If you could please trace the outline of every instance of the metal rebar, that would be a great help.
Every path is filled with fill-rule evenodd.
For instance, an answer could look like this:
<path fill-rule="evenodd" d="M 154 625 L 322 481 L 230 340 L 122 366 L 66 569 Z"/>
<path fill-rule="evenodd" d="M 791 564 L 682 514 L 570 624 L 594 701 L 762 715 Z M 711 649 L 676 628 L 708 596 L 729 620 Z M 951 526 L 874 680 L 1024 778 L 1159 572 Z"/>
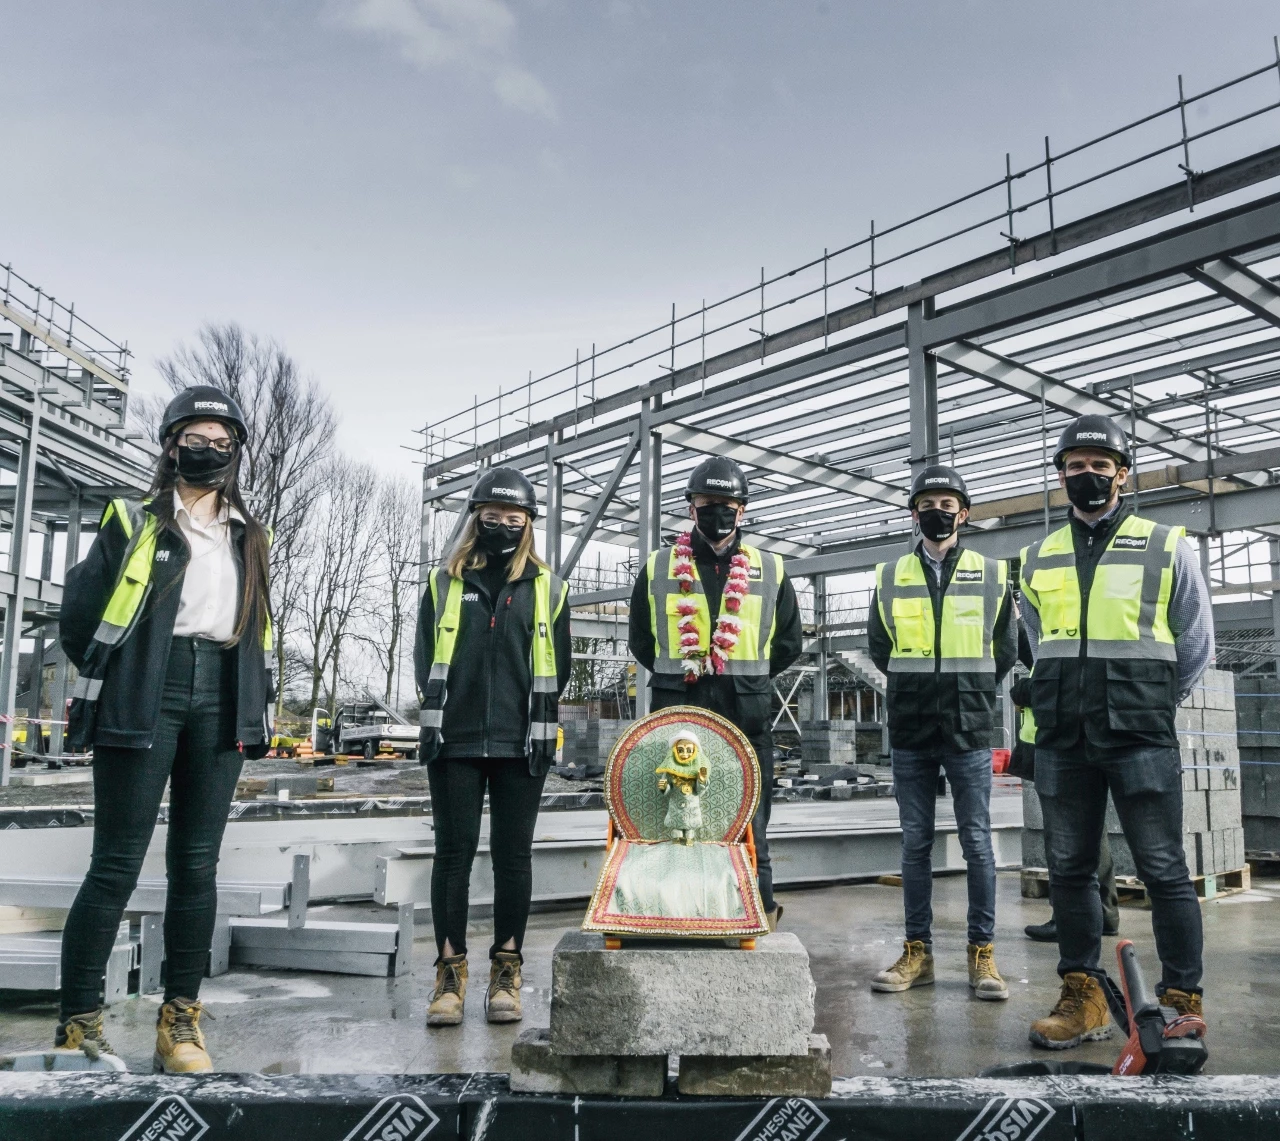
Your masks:
<path fill-rule="evenodd" d="M 1006 172 L 1005 176 L 1006 196 L 1006 213 L 1008 229 L 1006 236 L 1009 243 L 1009 254 L 1011 274 L 1016 273 L 1016 239 L 1014 231 L 1014 219 L 1012 197 L 1011 152 L 1006 152 Z"/>
<path fill-rule="evenodd" d="M 824 246 L 823 261 L 823 346 L 825 352 L 829 346 L 829 335 L 828 320 L 829 316 L 828 293 L 828 250 Z"/>
<path fill-rule="evenodd" d="M 1057 254 L 1056 232 L 1051 171 L 1052 158 L 1051 156 L 1050 139 L 1048 135 L 1044 136 L 1045 153 L 1046 197 L 1048 208 L 1051 245 L 1051 253 Z"/>
<path fill-rule="evenodd" d="M 765 267 L 761 266 L 760 293 L 759 331 L 760 337 L 760 358 L 762 362 L 765 357 L 766 338 L 765 325 Z"/>
<path fill-rule="evenodd" d="M 1042 474 L 1044 491 L 1043 500 L 1043 518 L 1045 535 L 1049 535 L 1050 525 L 1050 491 L 1048 469 L 1047 440 L 1047 410 L 1046 385 L 1042 380 L 1041 387 L 1041 446 Z"/>
<path fill-rule="evenodd" d="M 1182 135 L 1183 161 L 1182 167 L 1186 180 L 1188 207 L 1189 212 L 1194 212 L 1194 195 L 1193 174 L 1189 151 L 1189 142 L 1186 118 L 1186 103 L 1183 87 L 1183 77 L 1179 73 L 1178 80 L 1178 105 L 1179 109 Z"/>
<path fill-rule="evenodd" d="M 700 338 L 701 346 L 700 350 L 701 356 L 700 370 L 701 378 L 700 395 L 705 396 L 706 377 L 706 303 L 703 297 L 701 309 L 701 331 Z"/>
<path fill-rule="evenodd" d="M 876 237 L 875 220 L 871 219 L 870 226 L 869 251 L 870 255 L 870 294 L 873 318 L 877 315 L 876 266 L 875 241 Z"/>

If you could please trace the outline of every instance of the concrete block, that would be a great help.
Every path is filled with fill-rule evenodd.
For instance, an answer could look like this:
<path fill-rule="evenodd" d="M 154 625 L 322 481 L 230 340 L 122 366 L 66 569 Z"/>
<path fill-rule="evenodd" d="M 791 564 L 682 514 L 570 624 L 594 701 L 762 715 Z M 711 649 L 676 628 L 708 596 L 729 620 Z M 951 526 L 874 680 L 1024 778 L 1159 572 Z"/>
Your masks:
<path fill-rule="evenodd" d="M 1182 705 L 1175 712 L 1175 728 L 1180 732 L 1185 731 L 1198 732 L 1203 728 L 1202 717 L 1202 709 Z"/>
<path fill-rule="evenodd" d="M 1236 829 L 1241 827 L 1241 797 L 1238 789 L 1222 789 L 1204 794 L 1207 800 L 1207 817 L 1210 829 Z"/>
<path fill-rule="evenodd" d="M 1184 852 L 1189 872 L 1192 877 L 1202 874 L 1201 865 L 1199 834 L 1192 834 L 1188 833 L 1183 836 Z"/>
<path fill-rule="evenodd" d="M 815 989 L 806 950 L 794 934 L 781 932 L 760 938 L 753 952 L 713 944 L 634 946 L 606 952 L 602 934 L 569 931 L 561 938 L 553 957 L 551 1045 L 555 1053 L 565 1055 L 807 1055 L 813 1026 Z"/>
<path fill-rule="evenodd" d="M 1219 744 L 1228 739 L 1234 740 L 1237 731 L 1236 718 L 1234 709 L 1206 709 L 1201 712 L 1203 720 L 1203 731 L 1207 739 L 1206 748 Z"/>
<path fill-rule="evenodd" d="M 1113 859 L 1114 874 L 1118 876 L 1132 876 L 1137 874 L 1137 869 L 1127 839 L 1122 835 L 1109 836 L 1109 844 Z"/>
<path fill-rule="evenodd" d="M 826 1035 L 810 1035 L 808 1052 L 805 1056 L 681 1057 L 678 1085 L 680 1094 L 725 1097 L 793 1097 L 826 1098 L 831 1093 L 831 1056 Z"/>
<path fill-rule="evenodd" d="M 1196 789 L 1196 773 L 1194 767 L 1189 765 L 1184 760 L 1182 771 L 1182 786 L 1184 795 L 1189 792 L 1194 792 Z"/>
<path fill-rule="evenodd" d="M 102 1054 L 96 1059 L 90 1059 L 82 1050 L 51 1049 L 16 1053 L 0 1056 L 0 1071 L 27 1072 L 65 1072 L 76 1071 L 125 1072 L 127 1068 L 123 1060 L 112 1054 Z"/>
<path fill-rule="evenodd" d="M 1046 868 L 1047 864 L 1044 834 L 1042 830 L 1028 828 L 1024 827 L 1021 838 L 1022 854 L 1022 867 L 1027 868 Z"/>
<path fill-rule="evenodd" d="M 1213 794 L 1201 791 L 1183 793 L 1183 832 L 1202 832 L 1209 830 L 1208 797 Z"/>
<path fill-rule="evenodd" d="M 1246 815 L 1243 819 L 1244 845 L 1246 854 L 1280 851 L 1280 817 Z"/>
<path fill-rule="evenodd" d="M 1108 795 L 1106 803 L 1105 822 L 1105 826 L 1106 830 L 1109 835 L 1123 834 L 1123 828 L 1110 795 Z"/>
<path fill-rule="evenodd" d="M 1033 783 L 1024 781 L 1022 785 L 1023 821 L 1024 829 L 1028 828 L 1038 830 L 1043 830 L 1043 812 L 1038 795 L 1035 790 Z"/>
<path fill-rule="evenodd" d="M 512 1047 L 510 1087 L 513 1092 L 546 1094 L 607 1095 L 630 1097 L 661 1097 L 668 1069 L 666 1056 L 567 1056 L 552 1054 L 549 1029 L 536 1028 L 523 1030 Z"/>

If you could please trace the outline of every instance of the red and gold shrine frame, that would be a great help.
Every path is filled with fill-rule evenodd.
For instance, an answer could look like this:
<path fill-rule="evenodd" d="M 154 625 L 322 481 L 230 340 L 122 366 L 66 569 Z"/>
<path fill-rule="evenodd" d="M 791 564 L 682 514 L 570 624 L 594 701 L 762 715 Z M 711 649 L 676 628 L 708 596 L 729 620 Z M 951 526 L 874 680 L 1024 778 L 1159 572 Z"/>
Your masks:
<path fill-rule="evenodd" d="M 728 853 L 745 913 L 742 917 L 718 919 L 618 913 L 610 909 L 618 877 L 627 854 L 632 848 L 653 843 L 644 841 L 636 843 L 620 838 L 615 840 L 608 853 L 581 929 L 609 934 L 691 938 L 751 937 L 767 934 L 769 929 L 745 844 L 716 844 Z"/>
<path fill-rule="evenodd" d="M 605 779 L 605 803 L 621 837 L 640 841 L 644 836 L 626 810 L 621 785 L 626 760 L 639 740 L 653 733 L 659 733 L 676 725 L 693 725 L 716 734 L 729 745 L 741 765 L 743 781 L 743 793 L 737 814 L 726 833 L 716 839 L 733 844 L 741 840 L 756 810 L 761 793 L 759 769 L 752 746 L 744 734 L 729 720 L 711 711 L 692 706 L 671 706 L 636 720 L 616 742 L 607 761 Z"/>

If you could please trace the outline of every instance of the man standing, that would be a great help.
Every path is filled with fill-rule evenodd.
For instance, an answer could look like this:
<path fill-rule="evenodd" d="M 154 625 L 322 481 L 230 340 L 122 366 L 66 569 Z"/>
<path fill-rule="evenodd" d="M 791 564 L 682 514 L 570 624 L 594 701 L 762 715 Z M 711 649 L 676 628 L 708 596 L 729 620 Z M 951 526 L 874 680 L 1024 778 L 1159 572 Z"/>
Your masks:
<path fill-rule="evenodd" d="M 714 457 L 702 461 L 692 471 L 686 489 L 690 518 L 696 525 L 678 537 L 674 546 L 653 552 L 637 577 L 630 602 L 629 647 L 638 662 L 651 673 L 651 709 L 686 704 L 708 709 L 729 719 L 748 737 L 756 753 L 761 771 L 761 796 L 752 824 L 757 856 L 760 895 L 773 931 L 783 911 L 774 899 L 767 837 L 773 777 L 773 746 L 770 728 L 770 679 L 789 667 L 802 653 L 802 621 L 794 589 L 783 570 L 781 557 L 743 543 L 739 528 L 748 498 L 747 479 L 740 466 L 728 458 Z"/>
<path fill-rule="evenodd" d="M 906 923 L 904 950 L 898 960 L 873 978 L 872 990 L 896 992 L 935 982 L 931 929 L 932 864 L 937 786 L 940 769 L 951 784 L 956 821 L 968 877 L 968 969 L 970 986 L 979 1000 L 1006 1000 L 1009 990 L 994 961 L 995 873 L 989 806 L 992 784 L 991 744 L 997 687 L 1017 658 L 1017 627 L 1012 618 L 1006 564 L 964 549 L 957 534 L 969 514 L 970 500 L 963 478 L 953 468 L 935 466 L 924 469 L 913 481 L 909 508 L 922 536 L 915 549 L 892 563 L 879 564 L 868 624 L 869 654 L 888 678 L 886 699 L 893 774 L 902 830 L 902 882 Z"/>
<path fill-rule="evenodd" d="M 1213 654 L 1212 609 L 1208 591 L 1183 528 L 1158 524 L 1121 509 L 1120 494 L 1132 460 L 1126 436 L 1109 417 L 1086 415 L 1071 423 L 1060 436 L 1054 462 L 1072 505 L 1068 524 L 1022 551 L 1022 594 L 1029 604 L 1023 616 L 1036 658 L 1030 693 L 1036 726 L 1036 783 L 1045 816 L 1051 894 L 1058 933 L 1061 997 L 1050 1015 L 1031 1024 L 1030 1041 L 1046 1048 L 1064 1049 L 1109 1036 L 1111 1027 L 1099 963 L 1103 918 L 1096 877 L 1108 789 L 1150 900 L 1155 938 L 1163 969 L 1158 998 L 1181 1014 L 1201 1014 L 1202 932 L 1200 908 L 1183 853 L 1182 789 L 1175 709 L 1196 683 Z"/>

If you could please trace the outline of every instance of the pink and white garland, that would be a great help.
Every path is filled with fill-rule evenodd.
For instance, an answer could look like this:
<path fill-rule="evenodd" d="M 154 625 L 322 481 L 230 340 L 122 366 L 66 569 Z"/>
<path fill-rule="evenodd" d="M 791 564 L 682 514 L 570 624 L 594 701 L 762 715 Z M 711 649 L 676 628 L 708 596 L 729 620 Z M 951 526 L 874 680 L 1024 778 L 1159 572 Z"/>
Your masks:
<path fill-rule="evenodd" d="M 703 651 L 694 616 L 698 607 L 691 601 L 681 601 L 676 605 L 679 614 L 680 654 L 685 663 L 685 682 L 692 683 L 705 674 L 721 674 L 741 633 L 741 621 L 736 615 L 749 591 L 748 558 L 740 552 L 733 556 L 723 593 L 720 611 L 708 650 Z M 690 532 L 678 535 L 675 546 L 675 575 L 683 594 L 692 594 L 695 578 Z"/>

